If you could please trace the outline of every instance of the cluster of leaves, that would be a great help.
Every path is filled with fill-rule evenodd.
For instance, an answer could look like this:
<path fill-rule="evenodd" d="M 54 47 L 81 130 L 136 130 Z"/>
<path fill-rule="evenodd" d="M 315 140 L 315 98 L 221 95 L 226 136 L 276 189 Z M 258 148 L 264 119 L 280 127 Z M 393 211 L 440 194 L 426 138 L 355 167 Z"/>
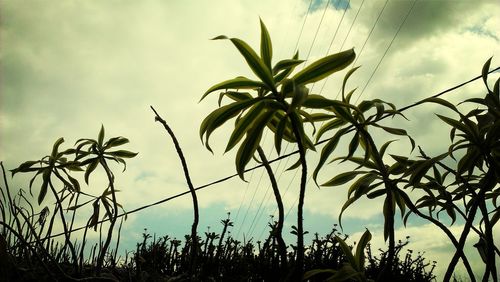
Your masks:
<path fill-rule="evenodd" d="M 118 217 L 118 209 L 123 207 L 117 202 L 114 184 L 114 175 L 107 162 L 111 160 L 124 165 L 124 171 L 126 163 L 124 159 L 134 157 L 138 154 L 125 150 L 117 150 L 116 147 L 129 143 L 129 139 L 122 137 L 114 137 L 104 142 L 105 133 L 103 125 L 96 140 L 87 138 L 78 140 L 73 148 L 61 150 L 64 139 L 60 137 L 53 145 L 51 154 L 35 161 L 27 161 L 11 171 L 13 176 L 18 173 L 35 173 L 29 183 L 29 195 L 22 189 L 13 197 L 4 174 L 5 191 L 2 187 L 2 200 L 0 205 L 2 229 L 1 236 L 13 256 L 22 261 L 31 262 L 35 259 L 45 268 L 47 275 L 54 276 L 47 264 L 53 265 L 66 264 L 71 265 L 70 269 L 66 270 L 56 267 L 66 278 L 69 274 L 79 276 L 84 272 L 84 265 L 90 262 L 95 265 L 98 275 L 108 256 L 113 262 L 117 253 L 107 253 L 111 241 L 115 223 Z M 101 195 L 97 196 L 84 192 L 75 173 L 84 172 L 83 178 L 88 185 L 90 176 L 99 165 L 103 168 L 107 176 L 108 182 Z M 82 240 L 78 243 L 72 233 L 78 229 L 74 225 L 77 212 L 84 214 L 90 210 L 84 208 L 91 205 L 91 215 L 87 222 Z M 104 243 L 100 241 L 91 247 L 91 259 L 85 258 L 85 250 L 87 231 L 90 227 L 101 232 L 100 238 L 105 237 Z M 47 205 L 40 209 L 33 206 L 28 198 L 33 196 L 33 190 L 37 177 L 42 175 L 37 198 L 38 205 L 42 205 L 50 194 L 55 202 L 53 206 Z M 64 237 L 64 242 L 56 241 L 55 226 L 62 226 Z M 111 222 L 106 228 L 105 221 Z M 107 235 L 103 234 L 107 227 Z M 116 238 L 117 246 L 120 238 Z"/>

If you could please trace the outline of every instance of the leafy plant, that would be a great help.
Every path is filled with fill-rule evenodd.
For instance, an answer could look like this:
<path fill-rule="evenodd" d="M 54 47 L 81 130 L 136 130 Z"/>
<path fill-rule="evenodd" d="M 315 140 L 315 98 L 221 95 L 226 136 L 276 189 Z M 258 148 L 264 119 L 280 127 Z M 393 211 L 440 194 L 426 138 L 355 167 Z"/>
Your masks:
<path fill-rule="evenodd" d="M 284 242 L 281 235 L 283 227 L 284 216 L 281 198 L 278 187 L 271 169 L 260 145 L 261 139 L 266 127 L 274 133 L 274 144 L 276 151 L 280 154 L 283 140 L 297 144 L 300 155 L 300 163 L 302 170 L 298 208 L 297 225 L 297 255 L 295 271 L 295 277 L 302 277 L 304 248 L 303 237 L 303 209 L 307 172 L 307 165 L 305 157 L 307 149 L 315 150 L 314 145 L 305 132 L 304 123 L 309 122 L 314 126 L 314 122 L 324 119 L 324 114 L 310 114 L 304 109 L 322 109 L 341 102 L 333 102 L 317 94 L 309 94 L 308 84 L 319 81 L 349 65 L 356 58 L 353 49 L 324 57 L 306 67 L 292 76 L 291 75 L 295 67 L 305 61 L 298 60 L 298 53 L 291 59 L 281 60 L 272 66 L 272 43 L 267 29 L 261 19 L 261 33 L 260 56 L 245 42 L 237 38 L 229 38 L 223 35 L 214 38 L 214 40 L 230 40 L 244 58 L 253 73 L 257 76 L 258 80 L 254 80 L 241 76 L 221 82 L 209 88 L 203 95 L 201 99 L 216 91 L 222 90 L 219 99 L 219 108 L 210 113 L 203 121 L 200 127 L 200 137 L 210 151 L 209 138 L 213 131 L 221 126 L 231 119 L 236 118 L 235 126 L 227 144 L 226 152 L 232 149 L 243 139 L 238 149 L 235 162 L 237 172 L 243 180 L 245 167 L 257 152 L 269 175 L 278 207 L 279 216 L 277 230 L 278 238 L 282 256 L 282 261 L 285 262 L 284 247 Z M 228 105 L 220 106 L 221 102 L 224 96 L 232 100 Z M 242 89 L 252 92 L 238 92 Z"/>

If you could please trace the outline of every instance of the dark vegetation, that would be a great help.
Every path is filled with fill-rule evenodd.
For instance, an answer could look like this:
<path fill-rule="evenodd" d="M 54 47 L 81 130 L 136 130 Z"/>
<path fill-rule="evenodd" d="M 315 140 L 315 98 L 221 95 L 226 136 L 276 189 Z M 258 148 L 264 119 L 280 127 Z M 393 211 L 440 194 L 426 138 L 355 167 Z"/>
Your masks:
<path fill-rule="evenodd" d="M 407 130 L 387 126 L 383 122 L 387 117 L 405 118 L 403 111 L 409 107 L 398 109 L 391 103 L 379 99 L 365 100 L 357 104 L 350 102 L 355 90 L 346 91 L 348 79 L 358 68 L 352 66 L 345 76 L 339 101 L 321 95 L 309 93 L 310 85 L 349 66 L 356 56 L 352 49 L 322 58 L 292 75 L 296 66 L 303 63 L 298 54 L 272 65 L 272 42 L 265 25 L 261 22 L 261 38 L 260 55 L 241 39 L 219 36 L 213 39 L 227 39 L 236 47 L 258 79 L 254 80 L 239 76 L 214 85 L 201 98 L 220 91 L 218 108 L 208 115 L 200 126 L 200 137 L 210 151 L 209 138 L 214 130 L 234 119 L 234 128 L 225 151 L 238 147 L 235 164 L 239 176 L 243 179 L 247 165 L 253 157 L 265 168 L 272 185 L 278 211 L 278 219 L 269 223 L 269 236 L 263 242 L 255 242 L 251 239 L 241 242 L 231 237 L 230 228 L 233 224 L 229 216 L 221 221 L 220 233 L 207 231 L 202 235 L 197 228 L 199 218 L 198 203 L 183 153 L 174 133 L 154 108 L 155 120 L 161 124 L 172 139 L 180 159 L 193 202 L 194 219 L 190 234 L 183 239 L 152 236 L 145 231 L 135 250 L 122 257 L 117 254 L 123 217 L 117 213 L 121 208 L 115 187 L 115 172 L 110 164 L 116 162 L 126 168 L 126 160 L 138 154 L 117 148 L 130 142 L 125 137 L 114 137 L 106 140 L 103 126 L 96 139 L 79 139 L 72 148 L 61 150 L 64 139 L 60 138 L 55 143 L 50 154 L 36 161 L 27 161 L 11 171 L 13 175 L 20 173 L 30 173 L 29 191 L 12 189 L 2 163 L 3 180 L 0 205 L 0 277 L 1 281 L 79 281 L 84 280 L 101 281 L 301 281 L 432 281 L 435 264 L 428 263 L 421 254 L 402 250 L 408 241 L 396 241 L 395 221 L 398 211 L 405 224 L 410 216 L 417 216 L 431 222 L 447 236 L 455 249 L 443 280 L 450 281 L 459 262 L 463 263 L 470 281 L 477 281 L 464 250 L 468 239 L 475 235 L 480 239 L 475 245 L 484 264 L 483 281 L 499 281 L 496 269 L 500 252 L 494 242 L 493 228 L 500 218 L 497 200 L 500 194 L 500 102 L 499 79 L 491 89 L 487 81 L 491 60 L 484 65 L 482 76 L 487 92 L 484 97 L 470 99 L 464 102 L 474 106 L 467 113 L 436 95 L 414 104 L 435 103 L 451 111 L 455 117 L 437 116 L 451 128 L 449 150 L 432 157 L 408 135 Z M 327 187 L 349 185 L 348 198 L 342 208 L 338 222 L 342 223 L 342 213 L 361 197 L 383 199 L 384 233 L 387 249 L 373 254 L 370 244 L 371 234 L 367 229 L 354 246 L 349 246 L 337 227 L 323 237 L 316 233 L 310 246 L 304 245 L 303 211 L 308 171 L 306 153 L 314 152 L 322 144 L 319 163 L 313 169 L 312 176 L 318 186 Z M 299 157 L 291 169 L 301 169 L 297 223 L 289 230 L 284 230 L 283 204 L 277 181 L 261 146 L 261 139 L 265 129 L 273 132 L 275 150 L 280 156 L 283 140 L 297 145 Z M 382 144 L 372 136 L 377 129 L 395 138 L 403 137 L 409 140 L 409 152 L 418 151 L 418 157 L 392 154 L 389 149 L 395 139 Z M 107 182 L 100 196 L 84 192 L 76 175 L 81 172 L 86 185 L 97 170 L 104 172 Z M 318 178 L 327 161 L 353 163 L 357 169 L 328 176 L 329 180 L 319 185 Z M 76 237 L 76 220 L 86 213 L 90 214 L 83 230 L 83 236 Z M 450 229 L 456 220 L 465 223 L 459 236 L 452 235 Z M 296 243 L 287 247 L 282 234 L 286 231 L 296 235 Z M 89 232 L 98 232 L 99 238 L 96 244 L 87 239 Z M 336 149 L 341 140 L 348 138 L 348 147 L 344 150 Z M 443 223 L 439 217 L 442 213 L 452 221 L 450 225 Z M 37 206 L 32 202 L 34 186 L 37 192 Z M 56 204 L 47 204 L 47 196 Z"/>

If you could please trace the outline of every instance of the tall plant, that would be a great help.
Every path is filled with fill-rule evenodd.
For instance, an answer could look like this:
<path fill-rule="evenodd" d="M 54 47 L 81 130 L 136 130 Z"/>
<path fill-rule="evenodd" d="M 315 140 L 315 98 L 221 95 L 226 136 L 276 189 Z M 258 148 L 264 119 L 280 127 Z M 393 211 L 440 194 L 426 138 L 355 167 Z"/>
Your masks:
<path fill-rule="evenodd" d="M 383 159 L 389 146 L 394 140 L 387 142 L 379 147 L 372 136 L 371 129 L 379 129 L 387 134 L 399 136 L 407 136 L 411 143 L 413 151 L 415 144 L 413 140 L 404 129 L 389 127 L 381 124 L 381 120 L 388 116 L 402 115 L 393 104 L 377 99 L 363 101 L 357 105 L 352 105 L 351 100 L 354 90 L 346 94 L 345 87 L 348 79 L 358 68 L 353 68 L 345 76 L 342 87 L 342 99 L 343 105 L 335 105 L 327 109 L 332 112 L 334 117 L 320 128 L 316 136 L 318 140 L 326 133 L 332 130 L 336 130 L 335 134 L 328 141 L 322 149 L 319 162 L 314 171 L 313 178 L 317 182 L 318 173 L 327 160 L 331 158 L 340 140 L 353 133 L 349 143 L 347 155 L 333 158 L 332 162 L 338 160 L 351 162 L 358 167 L 354 170 L 338 174 L 326 182 L 321 186 L 339 186 L 350 182 L 357 178 L 349 187 L 348 198 L 342 207 L 339 217 L 340 224 L 343 212 L 352 204 L 365 195 L 371 199 L 384 197 L 383 211 L 384 219 L 384 238 L 389 245 L 386 269 L 381 275 L 386 276 L 390 274 L 395 256 L 395 241 L 394 220 L 396 209 L 398 206 L 403 216 L 405 212 L 406 203 L 402 194 L 401 184 L 406 184 L 401 176 L 404 172 L 398 164 L 390 165 Z M 355 155 L 360 146 L 364 152 L 363 156 L 359 157 Z"/>
<path fill-rule="evenodd" d="M 284 218 L 280 193 L 271 170 L 260 145 L 261 139 L 266 127 L 274 133 L 274 145 L 279 155 L 281 151 L 282 140 L 297 144 L 299 151 L 302 170 L 297 217 L 297 255 L 294 276 L 301 277 L 303 272 L 304 245 L 303 238 L 303 209 L 307 177 L 306 149 L 315 150 L 314 145 L 305 132 L 304 123 L 309 122 L 314 125 L 314 122 L 324 119 L 324 113 L 310 114 L 305 109 L 322 109 L 341 102 L 329 100 L 319 95 L 310 94 L 307 85 L 321 80 L 333 73 L 343 69 L 354 60 L 355 54 L 352 49 L 324 57 L 306 67 L 292 76 L 291 75 L 295 67 L 305 61 L 298 60 L 298 53 L 291 59 L 280 60 L 273 67 L 272 62 L 273 51 L 271 40 L 267 29 L 261 19 L 260 23 L 261 29 L 260 56 L 245 42 L 237 38 L 229 38 L 223 35 L 214 38 L 214 40 L 230 40 L 244 58 L 253 73 L 257 76 L 257 80 L 251 79 L 241 76 L 221 82 L 209 88 L 204 94 L 201 99 L 205 98 L 208 94 L 221 90 L 219 99 L 219 108 L 210 113 L 203 121 L 200 127 L 200 137 L 205 140 L 206 147 L 211 151 L 208 141 L 212 132 L 231 119 L 236 118 L 235 126 L 227 144 L 226 151 L 231 150 L 243 139 L 238 149 L 236 157 L 236 169 L 239 175 L 243 180 L 246 165 L 257 152 L 267 171 L 272 183 L 273 190 L 279 210 L 277 233 L 280 243 L 281 253 L 285 252 L 284 242 L 281 236 Z M 233 101 L 223 107 L 220 104 L 225 96 Z M 239 92 L 242 88 L 246 92 Z"/>

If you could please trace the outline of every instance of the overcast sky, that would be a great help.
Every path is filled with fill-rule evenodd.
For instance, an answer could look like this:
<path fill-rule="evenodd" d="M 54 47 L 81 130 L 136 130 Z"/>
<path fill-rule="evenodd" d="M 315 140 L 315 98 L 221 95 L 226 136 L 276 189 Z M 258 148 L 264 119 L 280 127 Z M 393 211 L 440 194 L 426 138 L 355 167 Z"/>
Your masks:
<path fill-rule="evenodd" d="M 153 105 L 174 130 L 184 151 L 195 187 L 235 173 L 233 152 L 223 153 L 231 127 L 227 126 L 214 134 L 211 142 L 215 155 L 208 152 L 199 141 L 198 128 L 205 115 L 217 107 L 217 94 L 198 103 L 203 92 L 215 83 L 240 75 L 254 76 L 230 42 L 208 40 L 222 34 L 243 39 L 257 50 L 259 45 L 259 16 L 265 22 L 273 40 L 274 62 L 291 57 L 297 46 L 301 58 L 311 62 L 325 55 L 354 47 L 358 57 L 355 65 L 362 65 L 349 82 L 350 88 L 358 87 L 359 100 L 377 98 L 393 101 L 399 108 L 478 75 L 484 62 L 493 55 L 493 67 L 498 66 L 500 51 L 500 6 L 497 1 L 456 1 L 418 0 L 398 34 L 394 37 L 414 1 L 378 1 L 314 0 L 309 10 L 310 0 L 263 1 L 259 0 L 237 1 L 0 1 L 0 158 L 9 170 L 24 161 L 37 159 L 49 154 L 54 140 L 64 136 L 66 149 L 79 138 L 96 138 L 101 124 L 105 125 L 107 137 L 124 136 L 132 141 L 125 147 L 140 154 L 130 161 L 124 174 L 115 166 L 120 201 L 127 211 L 187 190 L 180 163 L 170 139 L 154 118 L 148 106 Z M 220 222 L 229 211 L 235 223 L 232 234 L 262 240 L 267 232 L 264 228 L 275 207 L 268 180 L 261 169 L 247 175 L 248 184 L 236 178 L 200 191 L 201 222 L 198 231 L 220 231 Z M 122 231 L 124 245 L 130 250 L 140 238 L 143 227 L 154 233 L 180 237 L 189 232 L 192 219 L 191 198 L 183 197 L 129 217 Z M 306 194 L 305 229 L 325 235 L 337 221 L 340 207 L 346 198 L 346 187 L 317 189 L 311 180 Z M 433 114 L 439 108 L 428 104 L 406 112 L 409 121 L 397 120 L 387 123 L 408 129 L 419 145 L 432 154 L 443 150 L 448 146 L 447 129 Z M 397 231 L 397 238 L 412 236 L 411 249 L 425 252 L 428 259 L 438 261 L 438 274 L 446 268 L 451 249 L 445 236 L 426 223 L 418 220 Z M 382 246 L 381 202 L 362 200 L 345 213 L 345 231 L 357 239 L 367 226 L 374 235 L 375 246 Z M 290 211 L 285 228 L 287 234 L 295 220 L 299 174 L 294 171 L 282 173 L 283 169 L 294 162 L 296 158 L 273 165 L 284 197 L 286 211 Z M 313 86 L 313 91 L 333 99 L 337 96 L 343 72 Z M 447 95 L 446 99 L 456 103 L 467 97 L 484 95 L 483 84 L 477 82 Z M 85 190 L 97 195 L 105 187 L 103 173 L 98 173 Z M 328 180 L 337 171 L 350 168 L 330 165 L 320 173 L 320 182 Z M 403 140 L 393 148 L 403 154 L 409 151 L 408 143 Z M 26 177 L 12 179 L 15 187 L 27 187 Z M 310 168 L 316 164 L 317 156 L 309 154 Z M 268 135 L 264 142 L 268 145 L 272 138 Z"/>

